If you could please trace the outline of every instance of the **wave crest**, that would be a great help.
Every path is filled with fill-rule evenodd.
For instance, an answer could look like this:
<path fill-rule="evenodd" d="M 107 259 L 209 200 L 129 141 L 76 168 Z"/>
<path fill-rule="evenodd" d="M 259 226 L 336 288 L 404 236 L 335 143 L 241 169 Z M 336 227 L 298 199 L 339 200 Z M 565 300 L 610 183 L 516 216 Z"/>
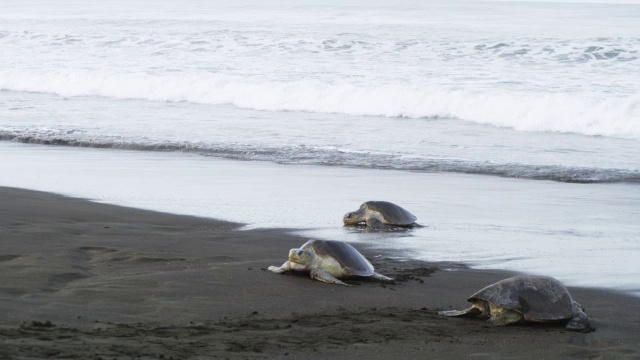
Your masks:
<path fill-rule="evenodd" d="M 100 96 L 118 99 L 137 99 L 170 102 L 189 102 L 205 104 L 228 104 L 243 108 L 268 111 L 296 111 L 371 116 L 420 118 L 452 118 L 494 126 L 511 128 L 520 131 L 547 131 L 627 138 L 640 138 L 640 94 L 610 97 L 588 93 L 550 93 L 480 90 L 475 91 L 400 84 L 367 85 L 350 83 L 327 83 L 309 80 L 288 81 L 256 80 L 212 73 L 180 73 L 167 75 L 141 74 L 120 74 L 106 71 L 86 70 L 70 70 L 54 72 L 22 71 L 0 71 L 0 90 L 52 93 L 65 97 L 82 96 Z"/>

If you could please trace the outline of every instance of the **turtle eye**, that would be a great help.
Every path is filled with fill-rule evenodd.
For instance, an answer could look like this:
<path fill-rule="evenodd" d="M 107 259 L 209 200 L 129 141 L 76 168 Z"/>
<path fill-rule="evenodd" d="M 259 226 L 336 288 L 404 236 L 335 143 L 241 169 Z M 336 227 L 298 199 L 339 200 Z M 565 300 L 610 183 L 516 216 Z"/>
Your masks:
<path fill-rule="evenodd" d="M 298 256 L 302 255 L 302 250 L 298 250 L 297 252 Z"/>

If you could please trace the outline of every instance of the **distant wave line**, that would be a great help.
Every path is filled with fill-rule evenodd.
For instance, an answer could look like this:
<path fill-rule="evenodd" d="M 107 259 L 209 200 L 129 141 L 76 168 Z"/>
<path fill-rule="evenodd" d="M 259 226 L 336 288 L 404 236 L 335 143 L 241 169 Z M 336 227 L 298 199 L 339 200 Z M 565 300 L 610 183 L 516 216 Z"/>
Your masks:
<path fill-rule="evenodd" d="M 13 141 L 22 143 L 33 144 L 144 151 L 171 152 L 182 152 L 235 160 L 266 161 L 282 164 L 299 164 L 385 170 L 415 171 L 432 173 L 445 172 L 484 175 L 537 180 L 549 180 L 570 183 L 640 183 L 640 171 L 635 170 L 576 167 L 570 167 L 554 165 L 537 165 L 510 163 L 503 164 L 462 160 L 418 158 L 404 159 L 400 155 L 388 154 L 375 154 L 364 152 L 351 152 L 313 147 L 277 147 L 241 145 L 209 145 L 185 142 L 175 143 L 152 143 L 146 144 L 127 141 L 106 141 L 57 137 L 45 137 L 4 132 L 0 132 L 0 141 Z"/>

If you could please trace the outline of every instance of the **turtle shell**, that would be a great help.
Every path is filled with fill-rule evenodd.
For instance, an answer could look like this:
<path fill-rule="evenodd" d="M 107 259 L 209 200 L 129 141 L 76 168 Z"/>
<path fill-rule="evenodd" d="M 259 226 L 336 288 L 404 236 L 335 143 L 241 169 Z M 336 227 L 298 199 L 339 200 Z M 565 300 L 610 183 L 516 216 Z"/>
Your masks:
<path fill-rule="evenodd" d="M 567 319 L 572 316 L 572 299 L 567 289 L 561 282 L 554 278 L 545 276 L 518 276 L 506 279 L 485 287 L 469 297 L 468 301 L 479 300 L 483 300 L 508 309 L 516 311 L 531 318 L 543 320 L 556 320 Z"/>
<path fill-rule="evenodd" d="M 389 202 L 383 201 L 369 201 L 362 204 L 371 211 L 375 211 L 381 214 L 386 224 L 399 225 L 410 225 L 416 222 L 417 218 L 413 214 L 401 207 L 395 204 Z"/>
<path fill-rule="evenodd" d="M 301 247 L 303 249 L 313 248 L 317 255 L 323 257 L 332 257 L 344 268 L 351 274 L 357 276 L 370 276 L 374 274 L 374 267 L 368 260 L 353 247 L 347 243 L 341 241 L 321 240 L 310 240 Z"/>

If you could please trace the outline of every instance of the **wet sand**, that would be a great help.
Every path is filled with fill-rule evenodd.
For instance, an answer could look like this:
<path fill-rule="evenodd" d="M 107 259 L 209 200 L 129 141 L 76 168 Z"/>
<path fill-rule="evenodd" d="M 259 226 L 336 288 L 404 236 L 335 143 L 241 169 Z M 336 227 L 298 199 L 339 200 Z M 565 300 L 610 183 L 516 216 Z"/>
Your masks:
<path fill-rule="evenodd" d="M 308 239 L 288 235 L 285 230 L 259 230 L 239 231 L 240 224 L 118 207 L 50 194 L 11 188 L 0 188 L 0 359 L 72 358 L 83 359 L 143 358 L 186 359 L 228 358 L 259 359 L 285 358 L 300 359 L 385 359 L 389 358 L 472 359 L 569 359 L 640 359 L 640 299 L 621 294 L 592 289 L 570 288 L 573 297 L 584 305 L 597 331 L 590 333 L 572 333 L 557 325 L 520 325 L 493 328 L 481 319 L 454 319 L 437 316 L 437 310 L 466 307 L 466 297 L 478 289 L 513 273 L 473 270 L 457 264 L 397 260 L 392 252 L 356 245 L 381 273 L 399 279 L 395 286 L 360 280 L 350 280 L 357 287 L 344 287 L 314 282 L 306 275 L 277 275 L 265 270 L 270 265 L 282 265 L 290 248 L 299 246 Z"/>

